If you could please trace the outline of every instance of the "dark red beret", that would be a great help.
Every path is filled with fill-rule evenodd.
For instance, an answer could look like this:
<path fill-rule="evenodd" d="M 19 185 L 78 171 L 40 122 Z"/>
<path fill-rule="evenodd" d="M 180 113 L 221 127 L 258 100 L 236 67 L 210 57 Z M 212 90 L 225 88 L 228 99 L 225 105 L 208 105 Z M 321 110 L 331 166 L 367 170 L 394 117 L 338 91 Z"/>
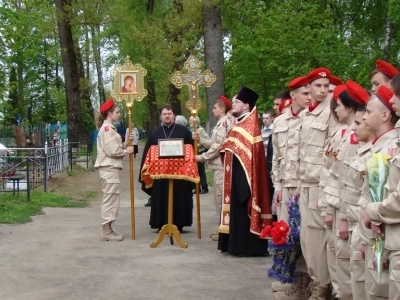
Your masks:
<path fill-rule="evenodd" d="M 384 75 L 390 79 L 393 79 L 399 72 L 394 66 L 389 63 L 385 61 L 379 60 L 377 60 L 376 63 L 376 69 Z"/>
<path fill-rule="evenodd" d="M 259 96 L 256 92 L 247 87 L 243 86 L 239 91 L 236 97 L 236 99 L 237 99 L 245 103 L 249 104 L 252 109 L 254 107 L 257 100 L 258 100 Z"/>
<path fill-rule="evenodd" d="M 287 98 L 287 99 L 282 100 L 280 104 L 279 105 L 278 110 L 280 114 L 282 113 L 283 109 L 290 106 L 291 104 L 292 106 L 292 100 L 291 98 Z"/>
<path fill-rule="evenodd" d="M 221 94 L 218 99 L 223 102 L 226 106 L 228 110 L 231 110 L 232 109 L 232 105 L 228 98 L 222 95 Z"/>
<path fill-rule="evenodd" d="M 288 87 L 289 91 L 292 91 L 299 88 L 307 85 L 308 84 L 308 80 L 306 76 L 302 76 L 294 79 L 288 84 Z"/>
<path fill-rule="evenodd" d="M 341 84 L 335 87 L 337 88 L 334 89 L 333 98 L 332 98 L 336 103 L 338 99 L 340 94 L 344 91 L 346 90 L 346 86 L 345 84 Z"/>
<path fill-rule="evenodd" d="M 325 78 L 330 79 L 331 74 L 330 70 L 329 70 L 325 68 L 318 68 L 310 72 L 307 76 L 307 80 L 309 84 L 315 80 L 322 78 Z"/>
<path fill-rule="evenodd" d="M 106 112 L 114 106 L 114 100 L 112 99 L 108 99 L 106 102 L 101 105 L 100 109 L 100 113 L 104 113 Z"/>
<path fill-rule="evenodd" d="M 379 100 L 392 112 L 396 112 L 395 111 L 391 103 L 389 102 L 393 95 L 394 94 L 392 90 L 383 85 L 381 85 L 376 92 L 376 95 Z"/>
<path fill-rule="evenodd" d="M 341 85 L 342 83 L 342 79 L 338 77 L 331 75 L 330 78 L 330 84 L 337 86 Z"/>
<path fill-rule="evenodd" d="M 369 98 L 369 95 L 367 91 L 361 86 L 357 83 L 351 80 L 347 80 L 346 85 L 346 89 L 348 94 L 351 99 L 358 103 L 365 106 Z"/>

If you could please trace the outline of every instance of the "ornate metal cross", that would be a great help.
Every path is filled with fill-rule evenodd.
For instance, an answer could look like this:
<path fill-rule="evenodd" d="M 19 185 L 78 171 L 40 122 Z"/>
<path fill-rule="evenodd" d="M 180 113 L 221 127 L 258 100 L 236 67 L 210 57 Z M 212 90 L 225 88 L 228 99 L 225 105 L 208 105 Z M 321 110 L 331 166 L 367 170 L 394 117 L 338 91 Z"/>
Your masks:
<path fill-rule="evenodd" d="M 192 111 L 194 110 L 197 112 L 201 106 L 201 102 L 199 100 L 199 86 L 202 85 L 209 87 L 216 81 L 216 76 L 212 74 L 211 70 L 205 70 L 204 73 L 201 73 L 200 67 L 202 63 L 192 54 L 190 56 L 184 64 L 184 68 L 188 70 L 188 74 L 184 74 L 180 71 L 177 71 L 170 79 L 171 83 L 180 89 L 183 85 L 187 85 L 189 88 L 189 101 L 186 102 L 186 107 Z"/>

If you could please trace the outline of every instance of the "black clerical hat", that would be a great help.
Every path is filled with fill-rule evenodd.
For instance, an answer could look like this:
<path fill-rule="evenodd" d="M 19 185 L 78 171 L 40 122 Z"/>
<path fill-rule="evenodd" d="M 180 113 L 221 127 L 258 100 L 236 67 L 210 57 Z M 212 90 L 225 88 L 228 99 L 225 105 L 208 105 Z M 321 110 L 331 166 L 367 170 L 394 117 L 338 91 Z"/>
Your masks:
<path fill-rule="evenodd" d="M 235 98 L 245 103 L 248 103 L 251 108 L 253 108 L 254 107 L 257 100 L 258 100 L 259 96 L 256 92 L 244 86 L 243 85 Z"/>

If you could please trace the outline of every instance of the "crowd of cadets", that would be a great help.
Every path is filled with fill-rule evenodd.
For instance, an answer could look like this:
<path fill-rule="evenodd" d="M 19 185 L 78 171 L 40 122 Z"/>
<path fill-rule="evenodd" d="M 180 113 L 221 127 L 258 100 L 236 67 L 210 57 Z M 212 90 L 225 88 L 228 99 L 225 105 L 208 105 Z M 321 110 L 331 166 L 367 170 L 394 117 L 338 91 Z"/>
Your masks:
<path fill-rule="evenodd" d="M 273 108 L 281 113 L 270 125 L 267 121 L 262 132 L 266 151 L 272 139 L 273 154 L 271 176 L 275 190 L 273 204 L 279 220 L 288 221 L 287 200 L 292 197 L 299 197 L 301 220 L 300 244 L 302 254 L 297 265 L 295 284 L 273 282 L 271 287 L 274 292 L 275 299 L 392 299 L 400 299 L 400 155 L 398 151 L 399 131 L 393 130 L 400 127 L 399 117 L 400 113 L 400 72 L 388 62 L 378 60 L 370 76 L 372 86 L 369 91 L 350 79 L 344 83 L 325 68 L 318 68 L 306 75 L 293 79 L 288 85 L 289 93 L 276 95 Z M 385 154 L 389 167 L 389 175 L 386 183 L 383 202 L 373 202 L 366 176 L 366 162 L 376 153 Z M 378 237 L 384 238 L 383 269 L 378 275 L 378 267 L 372 247 Z M 269 111 L 262 116 L 267 120 Z"/>

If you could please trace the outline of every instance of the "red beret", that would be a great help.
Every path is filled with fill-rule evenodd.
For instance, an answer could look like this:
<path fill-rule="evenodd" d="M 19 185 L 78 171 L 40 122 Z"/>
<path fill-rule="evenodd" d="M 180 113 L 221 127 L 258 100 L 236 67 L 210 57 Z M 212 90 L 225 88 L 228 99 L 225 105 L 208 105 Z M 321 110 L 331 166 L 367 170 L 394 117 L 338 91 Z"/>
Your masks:
<path fill-rule="evenodd" d="M 376 63 L 376 69 L 377 69 L 384 75 L 390 79 L 393 79 L 399 72 L 394 66 L 389 63 L 385 61 L 379 60 L 377 60 Z"/>
<path fill-rule="evenodd" d="M 104 113 L 106 112 L 114 106 L 114 102 L 113 99 L 108 99 L 106 102 L 101 105 L 100 109 L 100 113 Z"/>
<path fill-rule="evenodd" d="M 310 72 L 307 76 L 307 80 L 309 84 L 315 80 L 322 78 L 325 78 L 330 79 L 331 74 L 330 70 L 329 70 L 325 68 L 318 68 Z"/>
<path fill-rule="evenodd" d="M 228 111 L 232 109 L 232 105 L 228 98 L 222 95 L 221 97 L 220 95 L 218 99 L 223 102 L 226 106 L 228 110 Z"/>
<path fill-rule="evenodd" d="M 308 84 L 308 80 L 306 76 L 301 76 L 303 77 L 298 77 L 292 80 L 288 85 L 289 92 L 299 88 L 307 85 Z"/>
<path fill-rule="evenodd" d="M 330 78 L 330 84 L 337 86 L 341 85 L 342 83 L 342 82 L 341 78 L 331 75 Z"/>
<path fill-rule="evenodd" d="M 346 90 L 346 86 L 345 84 L 341 84 L 335 87 L 337 88 L 334 89 L 333 98 L 332 98 L 336 103 L 338 99 L 340 94 L 344 91 Z"/>
<path fill-rule="evenodd" d="M 383 85 L 381 85 L 376 92 L 376 95 L 379 100 L 392 112 L 396 112 L 395 111 L 391 103 L 389 102 L 393 95 L 394 94 L 392 90 Z"/>
<path fill-rule="evenodd" d="M 281 114 L 284 108 L 289 107 L 291 104 L 292 106 L 292 99 L 290 98 L 288 98 L 283 100 L 282 99 L 281 103 L 280 103 L 278 108 L 279 114 Z"/>
<path fill-rule="evenodd" d="M 350 98 L 357 103 L 365 106 L 369 98 L 369 95 L 367 91 L 357 83 L 351 80 L 347 80 L 346 85 L 347 92 Z"/>

